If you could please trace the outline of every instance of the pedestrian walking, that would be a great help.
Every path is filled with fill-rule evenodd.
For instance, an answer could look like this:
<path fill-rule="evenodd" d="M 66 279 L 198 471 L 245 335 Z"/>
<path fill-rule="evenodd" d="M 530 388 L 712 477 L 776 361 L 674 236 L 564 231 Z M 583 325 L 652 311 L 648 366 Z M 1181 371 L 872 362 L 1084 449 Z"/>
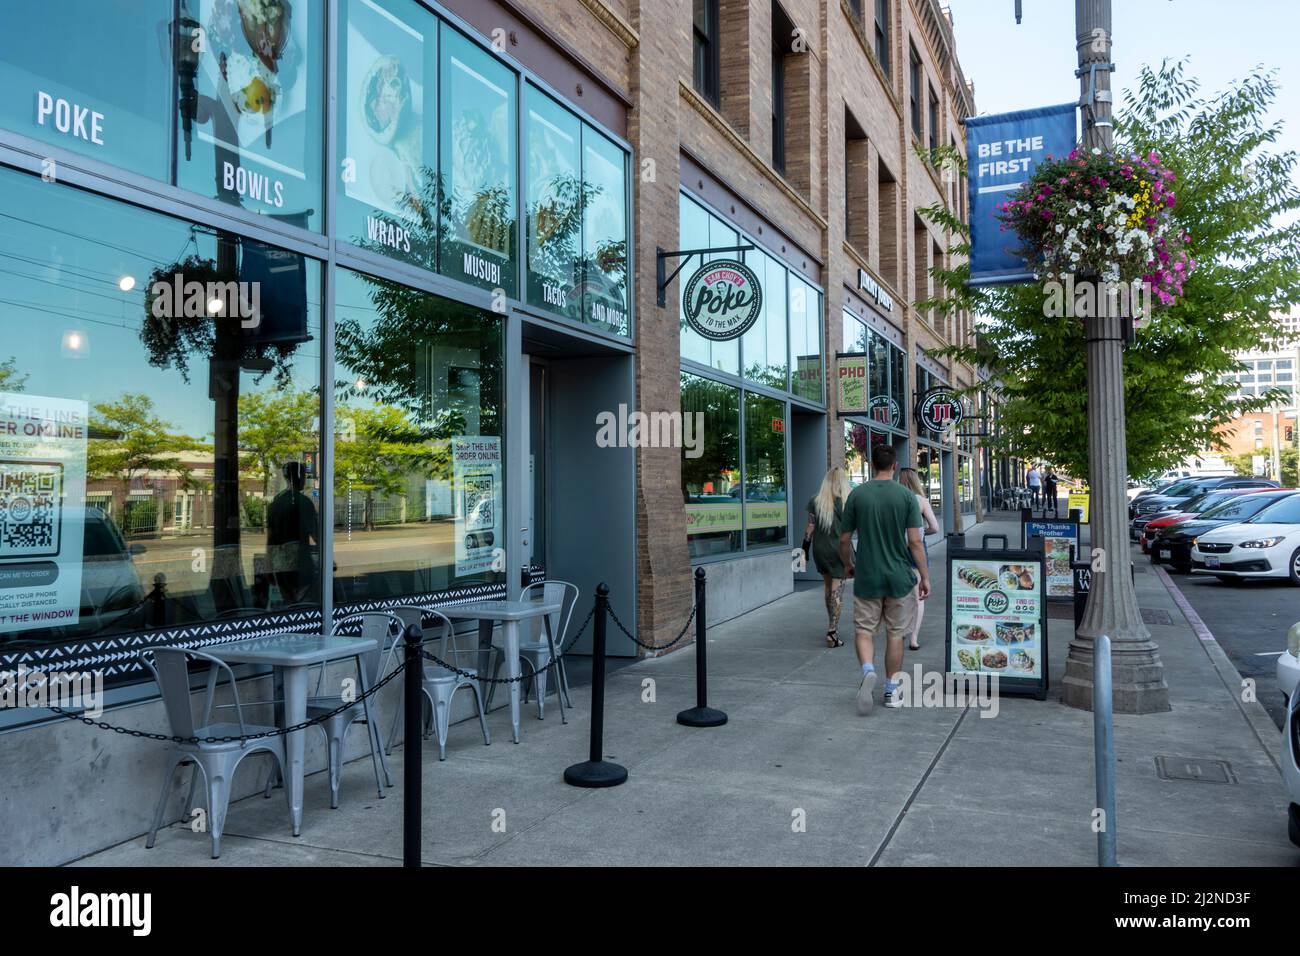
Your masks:
<path fill-rule="evenodd" d="M 1031 495 L 1032 507 L 1038 508 L 1042 491 L 1042 477 L 1037 465 L 1031 465 L 1026 477 L 1026 483 Z"/>
<path fill-rule="evenodd" d="M 899 470 L 899 482 L 916 496 L 924 523 L 922 541 L 928 566 L 928 543 L 924 536 L 939 533 L 940 527 L 917 471 L 908 467 Z M 915 623 L 910 635 L 908 649 L 919 650 L 919 631 L 924 615 L 925 601 L 918 599 Z"/>
<path fill-rule="evenodd" d="M 863 678 L 857 694 L 857 712 L 864 716 L 872 710 L 876 676 L 874 666 L 874 638 L 883 621 L 887 635 L 885 660 L 886 672 L 884 703 L 886 707 L 901 707 L 896 678 L 901 672 L 905 637 L 912 632 L 918 601 L 926 599 L 930 592 L 930 580 L 922 536 L 923 522 L 917 496 L 895 480 L 896 454 L 892 446 L 881 444 L 871 449 L 873 479 L 853 489 L 845 504 L 841 520 L 840 556 L 849 576 L 854 578 L 854 610 L 855 644 Z M 850 552 L 853 533 L 858 537 L 856 556 Z"/>
<path fill-rule="evenodd" d="M 808 520 L 804 536 L 804 556 L 811 552 L 817 571 L 822 575 L 824 586 L 824 598 L 828 619 L 826 642 L 828 648 L 842 647 L 844 643 L 837 634 L 848 572 L 840 556 L 839 542 L 843 507 L 852 489 L 844 468 L 834 466 L 827 471 L 818 493 L 807 503 Z"/>
<path fill-rule="evenodd" d="M 1054 515 L 1058 515 L 1058 483 L 1059 479 L 1052 467 L 1048 466 L 1046 474 L 1043 478 L 1045 501 L 1044 509 L 1050 508 Z"/>

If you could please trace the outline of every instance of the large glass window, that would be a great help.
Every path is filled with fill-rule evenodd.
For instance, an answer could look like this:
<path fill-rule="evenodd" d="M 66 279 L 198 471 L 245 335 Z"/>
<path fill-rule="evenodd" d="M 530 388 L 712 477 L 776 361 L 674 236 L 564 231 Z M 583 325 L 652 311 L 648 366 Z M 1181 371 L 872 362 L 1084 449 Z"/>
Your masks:
<path fill-rule="evenodd" d="M 339 145 L 337 231 L 340 238 L 366 249 L 433 270 L 437 268 L 437 69 L 437 18 L 410 0 L 341 0 L 338 97 Z"/>
<path fill-rule="evenodd" d="M 778 399 L 747 392 L 745 396 L 745 465 L 744 486 L 746 542 L 748 547 L 784 544 L 788 537 L 785 469 L 785 403 Z"/>
<path fill-rule="evenodd" d="M 702 454 L 690 458 L 683 450 L 682 467 L 682 487 L 687 519 L 688 548 L 692 558 L 741 550 L 742 504 L 740 481 L 740 392 L 738 388 L 686 373 L 681 373 L 682 414 L 703 427 Z"/>
<path fill-rule="evenodd" d="M 891 365 L 891 375 L 890 394 L 898 404 L 901 416 L 897 427 L 907 429 L 906 415 L 908 406 L 906 391 L 906 377 L 907 365 L 904 352 L 896 346 L 890 345 Z"/>
<path fill-rule="evenodd" d="M 779 261 L 763 252 L 756 250 L 745 254 L 745 261 L 757 274 L 762 285 L 762 310 L 754 325 L 740 338 L 745 365 L 744 378 L 784 390 L 787 386 L 787 310 L 786 269 Z"/>
<path fill-rule="evenodd" d="M 321 164 L 323 136 L 324 0 L 259 0 L 253 3 L 230 0 L 181 0 L 180 28 L 191 32 L 191 44 L 178 43 L 177 182 L 181 187 L 295 225 L 318 230 L 321 224 L 322 194 Z M 116 85 L 132 73 L 115 56 Z"/>
<path fill-rule="evenodd" d="M 871 398 L 890 396 L 890 378 L 889 365 L 890 347 L 888 342 L 878 333 L 873 330 L 868 330 L 868 366 L 869 394 Z"/>
<path fill-rule="evenodd" d="M 335 599 L 340 605 L 369 599 L 434 592 L 471 582 L 502 580 L 500 549 L 504 547 L 504 450 L 502 446 L 503 354 L 500 317 L 492 313 L 361 274 L 340 270 L 337 281 L 334 514 Z"/>
<path fill-rule="evenodd" d="M 441 134 L 442 236 L 440 256 L 442 272 L 453 278 L 491 289 L 501 288 L 509 297 L 516 293 L 515 256 L 516 206 L 516 138 L 515 74 L 484 49 L 445 25 L 441 32 Z"/>
<path fill-rule="evenodd" d="M 582 151 L 581 147 L 582 125 L 576 116 L 534 87 L 528 85 L 526 102 L 528 275 L 527 300 L 532 305 L 576 319 L 582 316 L 581 270 L 583 207 Z"/>
<path fill-rule="evenodd" d="M 789 278 L 790 324 L 790 347 L 793 364 L 791 390 L 796 397 L 819 403 L 823 401 L 823 371 L 821 326 L 819 320 L 821 312 L 821 293 L 791 272 Z"/>
<path fill-rule="evenodd" d="M 680 349 L 682 358 L 779 389 L 787 389 L 815 401 L 821 401 L 820 392 L 822 294 L 762 248 L 756 248 L 745 253 L 723 252 L 707 258 L 741 258 L 756 273 L 763 290 L 762 309 L 754 325 L 738 339 L 713 342 L 691 329 L 679 304 Z M 747 237 L 682 193 L 679 197 L 680 249 L 724 248 L 750 242 Z M 702 257 L 692 256 L 679 273 L 679 287 L 701 266 Z M 804 370 L 791 377 L 792 361 Z M 808 391 L 802 393 L 799 375 L 804 375 Z"/>
<path fill-rule="evenodd" d="M 167 42 L 150 29 L 141 29 L 141 23 L 165 25 L 172 20 L 172 0 L 64 0 L 57 4 L 10 2 L 0 6 L 0 125 L 21 134 L 159 180 L 169 180 L 169 133 L 172 83 Z"/>
<path fill-rule="evenodd" d="M 0 641 L 59 641 L 229 618 L 320 602 L 319 503 L 320 268 L 316 262 L 236 236 L 148 212 L 13 171 L 0 170 L 0 316 L 7 344 L 0 359 L 0 582 Z"/>
<path fill-rule="evenodd" d="M 874 47 L 877 58 L 886 76 L 890 76 L 890 34 L 888 5 L 890 0 L 876 0 L 875 4 L 874 33 Z"/>
<path fill-rule="evenodd" d="M 719 0 L 693 0 L 693 84 L 696 90 L 716 107 L 719 103 L 720 95 Z"/>
<path fill-rule="evenodd" d="M 620 335 L 628 335 L 627 234 L 626 155 L 622 149 L 590 127 L 583 127 L 583 151 L 584 203 L 583 209 L 584 315 L 589 324 Z"/>

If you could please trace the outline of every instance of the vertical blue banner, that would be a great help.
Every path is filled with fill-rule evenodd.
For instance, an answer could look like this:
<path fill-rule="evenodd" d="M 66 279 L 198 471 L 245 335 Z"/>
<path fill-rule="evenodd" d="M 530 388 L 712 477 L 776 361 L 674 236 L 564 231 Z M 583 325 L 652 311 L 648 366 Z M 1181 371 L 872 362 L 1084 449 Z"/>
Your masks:
<path fill-rule="evenodd" d="M 969 117 L 962 121 L 967 129 L 967 155 L 971 236 L 970 285 L 975 286 L 1025 281 L 1032 278 L 1032 271 L 1021 257 L 1014 252 L 1017 242 L 1014 232 L 1001 230 L 996 208 L 1029 179 L 1037 163 L 1049 155 L 1055 158 L 1066 156 L 1076 145 L 1075 103 L 1057 105 L 990 116 Z"/>

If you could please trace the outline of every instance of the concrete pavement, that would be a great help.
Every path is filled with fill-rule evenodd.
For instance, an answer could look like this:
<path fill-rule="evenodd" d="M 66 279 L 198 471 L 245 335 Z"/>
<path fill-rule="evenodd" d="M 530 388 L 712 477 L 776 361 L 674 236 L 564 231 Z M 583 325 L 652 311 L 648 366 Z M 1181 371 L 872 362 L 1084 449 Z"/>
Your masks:
<path fill-rule="evenodd" d="M 587 757 L 589 688 L 574 689 L 577 709 L 565 727 L 551 705 L 544 723 L 527 707 L 521 745 L 510 744 L 505 711 L 490 715 L 494 744 L 484 748 L 475 721 L 453 726 L 445 763 L 425 744 L 423 860 L 434 865 L 1094 865 L 1092 716 L 1061 705 L 1058 691 L 1073 619 L 1049 618 L 1051 689 L 1048 701 L 1003 697 L 996 718 L 981 718 L 976 709 L 882 709 L 860 719 L 853 708 L 859 673 L 852 646 L 826 650 L 820 590 L 803 590 L 710 630 L 710 704 L 729 713 L 730 723 L 715 730 L 677 726 L 675 712 L 694 703 L 694 654 L 690 649 L 618 669 L 607 682 L 605 755 L 629 768 L 629 783 L 610 790 L 582 791 L 561 782 L 562 769 Z M 1116 717 L 1118 846 L 1121 865 L 1297 865 L 1300 853 L 1287 839 L 1284 793 L 1275 762 L 1279 739 L 1259 704 L 1242 704 L 1227 656 L 1194 635 L 1159 577 L 1138 565 L 1138 601 L 1165 622 L 1150 625 L 1164 661 L 1173 709 L 1169 714 Z M 221 861 L 209 861 L 207 835 L 172 826 L 148 852 L 141 837 L 79 861 L 81 865 L 394 865 L 401 854 L 401 760 L 395 751 L 396 788 L 376 800 L 368 758 L 344 767 L 340 810 L 329 810 L 325 776 L 308 777 L 303 834 L 290 837 L 283 796 L 248 798 L 231 806 Z M 943 545 L 931 548 L 935 589 L 921 634 L 922 649 L 904 660 L 936 671 L 943 665 Z M 1160 779 L 1157 756 L 1228 761 L 1235 783 Z M 1014 526 L 987 524 L 968 533 L 1010 532 Z M 142 780 L 142 799 L 151 798 L 157 783 Z M 841 634 L 852 633 L 847 604 Z"/>

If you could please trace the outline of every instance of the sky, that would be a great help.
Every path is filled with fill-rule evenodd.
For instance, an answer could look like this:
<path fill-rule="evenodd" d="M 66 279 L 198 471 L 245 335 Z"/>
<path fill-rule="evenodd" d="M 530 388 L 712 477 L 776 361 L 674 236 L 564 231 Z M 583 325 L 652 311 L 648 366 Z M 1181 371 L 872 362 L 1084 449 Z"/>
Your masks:
<path fill-rule="evenodd" d="M 1123 105 L 1125 91 L 1135 88 L 1139 69 L 1145 64 L 1157 69 L 1162 59 L 1188 58 L 1187 74 L 1200 79 L 1202 96 L 1228 88 L 1258 65 L 1277 69 L 1278 94 L 1270 116 L 1286 123 L 1276 146 L 1300 152 L 1300 65 L 1296 53 L 1296 39 L 1300 32 L 1300 3 L 1295 0 L 1114 0 L 1112 17 L 1115 106 Z M 1016 25 L 1013 0 L 939 0 L 952 10 L 958 58 L 967 79 L 973 82 L 977 112 L 984 115 L 1078 100 L 1073 0 L 1023 0 L 1023 22 Z"/>

